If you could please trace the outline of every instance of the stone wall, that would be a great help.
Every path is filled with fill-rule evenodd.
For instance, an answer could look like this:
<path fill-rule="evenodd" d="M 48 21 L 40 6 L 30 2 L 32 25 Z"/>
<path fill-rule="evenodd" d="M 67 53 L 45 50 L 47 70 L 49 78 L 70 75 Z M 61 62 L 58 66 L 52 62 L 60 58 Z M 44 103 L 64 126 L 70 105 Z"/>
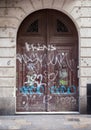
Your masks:
<path fill-rule="evenodd" d="M 15 103 L 16 79 L 16 45 L 17 33 L 19 26 L 26 16 L 37 10 L 48 8 L 52 9 L 56 9 L 65 13 L 72 19 L 76 26 L 78 31 L 79 37 L 79 84 L 80 94 L 79 103 L 80 113 L 86 113 L 87 100 L 86 98 L 87 92 L 86 86 L 87 88 L 87 83 L 91 83 L 91 0 L 0 0 L 0 114 L 15 114 Z"/>

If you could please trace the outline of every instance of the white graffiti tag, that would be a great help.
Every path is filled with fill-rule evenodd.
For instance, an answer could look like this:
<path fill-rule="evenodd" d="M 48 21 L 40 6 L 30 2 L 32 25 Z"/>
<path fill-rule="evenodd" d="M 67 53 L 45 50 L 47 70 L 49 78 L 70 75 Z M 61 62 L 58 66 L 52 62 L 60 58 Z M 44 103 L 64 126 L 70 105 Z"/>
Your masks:
<path fill-rule="evenodd" d="M 63 57 L 61 52 L 59 53 L 55 54 L 57 55 L 53 54 L 50 54 L 49 58 L 48 56 L 47 58 L 46 54 L 42 54 L 38 55 L 38 53 L 33 53 L 35 54 L 30 53 L 32 54 L 28 56 L 27 54 L 17 54 L 17 58 L 22 65 L 22 62 L 24 62 L 29 70 L 34 70 L 39 68 L 37 68 L 39 63 L 40 67 L 44 66 L 46 64 L 42 64 L 46 62 L 47 67 L 48 66 L 51 65 L 56 66 L 54 65 L 59 65 L 59 67 L 63 67 L 61 66 L 65 64 L 72 72 L 74 66 L 71 65 L 71 60 L 69 60 L 67 56 L 69 55 L 66 53 L 65 53 Z M 72 62 L 75 62 L 73 60 L 72 58 Z"/>
<path fill-rule="evenodd" d="M 26 42 L 25 45 L 27 51 L 31 51 L 29 50 L 36 51 L 44 51 L 45 49 L 49 51 L 53 51 L 57 49 L 56 48 L 54 45 L 49 45 L 47 46 L 43 44 L 39 44 L 39 42 L 37 45 L 33 44 L 30 44 Z"/>
<path fill-rule="evenodd" d="M 36 86 L 41 86 L 42 85 L 46 86 L 46 83 L 42 83 L 43 78 L 42 74 L 37 74 L 39 75 L 36 74 L 31 75 L 33 76 L 27 75 L 27 80 L 26 84 L 27 82 L 30 86 L 34 84 L 35 83 L 38 85 Z"/>
<path fill-rule="evenodd" d="M 44 76 L 45 80 L 48 75 L 48 81 L 52 81 L 50 82 L 55 81 L 56 78 L 58 74 L 58 71 L 46 74 L 48 73 L 45 71 L 44 72 Z"/>

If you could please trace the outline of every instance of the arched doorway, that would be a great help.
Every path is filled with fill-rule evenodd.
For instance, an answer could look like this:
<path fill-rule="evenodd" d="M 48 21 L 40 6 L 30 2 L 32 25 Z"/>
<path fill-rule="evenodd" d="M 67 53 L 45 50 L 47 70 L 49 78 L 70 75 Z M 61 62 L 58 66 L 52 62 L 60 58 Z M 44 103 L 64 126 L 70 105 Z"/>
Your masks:
<path fill-rule="evenodd" d="M 64 14 L 60 12 L 55 10 L 46 9 L 44 10 L 37 11 L 28 16 L 22 23 L 19 29 L 17 37 L 17 82 L 16 103 L 16 111 L 19 112 L 59 112 L 78 111 L 78 80 L 77 76 L 78 56 L 78 36 L 76 28 L 74 24 L 71 19 Z"/>

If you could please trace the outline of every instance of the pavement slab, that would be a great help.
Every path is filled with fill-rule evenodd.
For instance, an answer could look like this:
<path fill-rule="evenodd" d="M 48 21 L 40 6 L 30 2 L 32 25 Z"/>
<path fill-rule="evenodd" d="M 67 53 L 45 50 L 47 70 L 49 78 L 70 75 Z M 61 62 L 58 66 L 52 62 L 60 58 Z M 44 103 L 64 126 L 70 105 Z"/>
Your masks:
<path fill-rule="evenodd" d="M 0 116 L 0 130 L 91 130 L 91 115 L 16 115 L 14 116 Z"/>

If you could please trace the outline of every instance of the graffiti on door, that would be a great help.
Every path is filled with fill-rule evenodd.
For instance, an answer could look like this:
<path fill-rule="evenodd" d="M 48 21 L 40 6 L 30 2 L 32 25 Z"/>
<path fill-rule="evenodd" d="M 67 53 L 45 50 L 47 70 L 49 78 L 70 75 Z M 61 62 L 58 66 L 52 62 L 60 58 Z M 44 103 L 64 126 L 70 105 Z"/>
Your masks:
<path fill-rule="evenodd" d="M 30 44 L 26 42 L 25 45 L 27 51 L 44 51 L 46 49 L 48 51 L 52 51 L 56 50 L 56 47 L 54 45 L 50 45 L 46 46 L 47 45 L 42 45 L 39 43 L 38 42 L 37 46 L 33 44 Z"/>
<path fill-rule="evenodd" d="M 74 70 L 74 59 L 70 59 L 69 61 L 68 54 L 68 53 L 59 52 L 55 55 L 54 51 L 52 54 L 51 52 L 50 54 L 50 50 L 52 52 L 53 50 L 51 49 L 50 49 L 48 57 L 47 54 L 43 53 L 39 54 L 39 51 L 36 51 L 39 48 L 38 46 L 28 47 L 26 47 L 26 46 L 30 46 L 26 43 L 25 44 L 25 47 L 26 53 L 21 54 L 19 53 L 17 54 L 17 58 L 22 65 L 22 62 L 24 62 L 29 70 L 31 70 L 35 71 L 36 68 L 37 70 L 38 71 L 41 65 L 41 67 L 43 66 L 43 62 L 46 62 L 47 67 L 48 66 L 52 65 L 53 66 L 58 65 L 62 70 L 62 66 L 66 66 L 67 67 L 72 71 Z M 46 50 L 44 49 L 48 47 L 44 47 L 45 45 L 43 46 L 42 44 L 42 47 L 40 47 L 41 48 L 42 48 L 40 51 Z M 50 48 L 54 47 L 54 50 L 55 50 L 57 49 L 53 46 L 51 45 L 50 44 Z M 31 51 L 31 48 L 32 48 L 33 49 L 32 53 L 28 54 L 30 49 L 30 53 Z M 39 68 L 38 68 L 37 64 L 40 64 Z M 37 49 L 36 50 L 34 49 L 33 47 L 34 47 Z M 34 44 L 31 45 L 32 46 Z"/>
<path fill-rule="evenodd" d="M 70 79 L 68 79 L 68 75 L 70 77 L 74 76 L 75 75 L 74 72 L 75 62 L 73 58 L 70 58 L 69 60 L 69 53 L 68 51 L 66 52 L 59 50 L 61 51 L 57 51 L 57 49 L 54 45 L 48 45 L 48 48 L 47 46 L 42 44 L 42 45 L 38 43 L 37 45 L 33 44 L 28 44 L 26 41 L 24 48 L 23 46 L 24 51 L 23 52 L 25 53 L 18 53 L 17 56 L 17 60 L 18 60 L 20 64 L 25 64 L 26 68 L 27 66 L 28 73 L 30 72 L 30 74 L 27 74 L 26 75 L 26 81 L 24 81 L 23 86 L 19 86 L 20 88 L 20 90 L 19 90 L 22 94 L 27 95 L 27 94 L 30 95 L 36 94 L 41 95 L 45 93 L 45 90 L 47 86 L 48 88 L 48 92 L 51 94 L 58 94 L 56 95 L 65 94 L 75 94 L 77 90 L 77 86 L 75 86 L 75 82 L 71 83 Z M 47 65 L 49 69 L 51 65 L 51 70 L 52 70 L 53 67 L 53 71 L 50 71 L 44 69 L 42 68 L 46 66 Z M 48 52 L 47 54 L 43 52 L 45 51 L 43 50 L 47 50 Z M 47 82 L 42 82 L 45 80 L 47 76 Z M 54 67 L 55 69 L 57 65 L 57 69 L 54 70 Z M 38 73 L 40 72 L 41 69 L 42 71 L 42 73 Z M 73 73 L 73 75 L 71 76 L 71 73 Z M 53 52 L 55 52 L 56 50 L 56 53 Z M 69 68 L 69 73 L 68 71 Z M 33 73 L 32 75 L 31 72 Z"/>
<path fill-rule="evenodd" d="M 76 97 L 75 97 L 71 95 L 72 96 L 68 95 L 70 96 L 67 95 L 63 96 L 60 95 L 56 96 L 58 97 L 54 96 L 54 102 L 55 100 L 58 104 L 58 105 L 62 106 L 60 108 L 60 110 L 65 110 L 67 108 L 70 110 L 75 110 L 77 106 L 77 101 Z M 27 95 L 23 95 L 20 101 L 21 103 L 21 107 L 22 105 L 24 109 L 25 108 L 27 110 L 31 108 L 29 102 L 34 103 L 32 102 L 37 101 L 38 96 L 36 95 L 31 95 L 30 97 Z M 53 96 L 49 95 L 47 95 L 47 98 L 44 94 L 43 98 L 42 95 L 39 95 L 40 98 L 42 98 L 42 102 L 44 104 L 47 102 L 50 107 L 50 103 L 53 99 Z M 58 107 L 56 105 L 53 107 Z"/>
<path fill-rule="evenodd" d="M 25 95 L 27 94 L 31 94 L 29 95 L 34 94 L 43 94 L 44 92 L 45 87 L 42 85 L 38 85 L 38 87 L 36 83 L 34 83 L 34 84 L 30 86 L 26 83 L 25 84 L 25 85 L 20 88 L 20 92 Z M 76 91 L 76 87 L 74 85 L 72 86 L 67 86 L 69 87 L 63 86 L 58 86 L 60 87 L 55 86 L 51 86 L 49 89 L 50 94 L 70 94 L 74 93 L 75 95 Z"/>
<path fill-rule="evenodd" d="M 47 86 L 45 85 L 47 84 L 42 82 L 43 78 L 42 74 L 36 75 L 38 74 L 34 74 L 31 76 L 27 75 L 27 80 L 24 84 L 24 86 L 20 88 L 20 92 L 23 94 L 43 94 L 44 90 L 44 86 Z"/>

